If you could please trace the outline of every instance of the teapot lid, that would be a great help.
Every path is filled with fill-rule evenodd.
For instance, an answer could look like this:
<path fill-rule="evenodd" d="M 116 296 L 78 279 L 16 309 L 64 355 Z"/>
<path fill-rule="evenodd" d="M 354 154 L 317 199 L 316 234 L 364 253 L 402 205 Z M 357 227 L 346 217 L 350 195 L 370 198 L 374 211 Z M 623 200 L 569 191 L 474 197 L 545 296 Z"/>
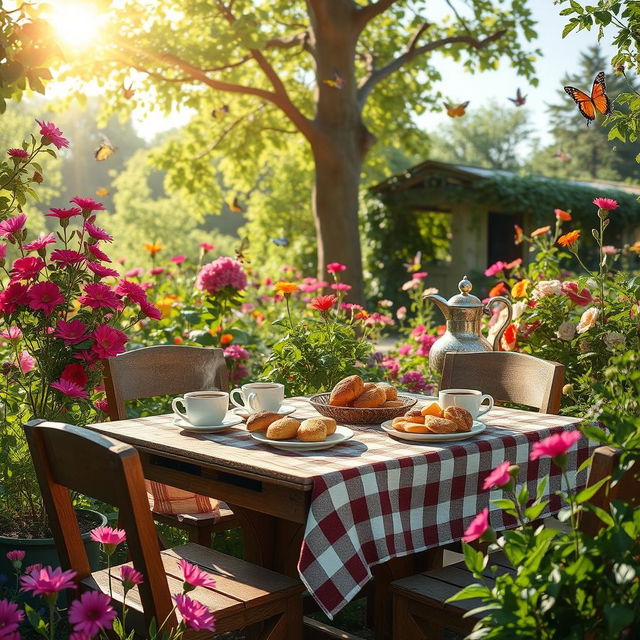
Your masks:
<path fill-rule="evenodd" d="M 456 307 L 480 307 L 484 306 L 481 300 L 477 297 L 471 294 L 472 284 L 465 275 L 463 279 L 459 282 L 458 286 L 460 293 L 453 296 L 448 300 L 448 305 Z"/>

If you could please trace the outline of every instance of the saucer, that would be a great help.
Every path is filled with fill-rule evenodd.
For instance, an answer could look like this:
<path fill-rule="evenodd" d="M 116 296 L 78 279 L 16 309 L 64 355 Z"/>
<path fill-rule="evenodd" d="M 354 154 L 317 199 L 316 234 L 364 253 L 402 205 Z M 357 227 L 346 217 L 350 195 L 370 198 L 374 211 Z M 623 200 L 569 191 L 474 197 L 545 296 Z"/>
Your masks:
<path fill-rule="evenodd" d="M 277 413 L 283 417 L 293 413 L 298 409 L 295 407 L 290 405 L 282 404 Z M 233 414 L 234 413 L 239 416 L 243 418 L 247 418 L 253 413 L 243 407 L 239 407 L 231 410 Z"/>
<path fill-rule="evenodd" d="M 337 426 L 334 434 L 330 435 L 323 441 L 317 442 L 299 441 L 294 439 L 284 440 L 271 440 L 266 437 L 265 433 L 261 432 L 250 432 L 252 438 L 262 443 L 281 450 L 298 452 L 309 451 L 318 451 L 331 448 L 338 444 L 350 439 L 354 434 L 353 430 L 343 426 Z"/>
<path fill-rule="evenodd" d="M 209 433 L 213 433 L 225 430 L 243 422 L 241 417 L 228 414 L 226 415 L 221 424 L 213 425 L 193 425 L 183 418 L 174 414 L 173 424 L 178 427 L 186 431 Z"/>

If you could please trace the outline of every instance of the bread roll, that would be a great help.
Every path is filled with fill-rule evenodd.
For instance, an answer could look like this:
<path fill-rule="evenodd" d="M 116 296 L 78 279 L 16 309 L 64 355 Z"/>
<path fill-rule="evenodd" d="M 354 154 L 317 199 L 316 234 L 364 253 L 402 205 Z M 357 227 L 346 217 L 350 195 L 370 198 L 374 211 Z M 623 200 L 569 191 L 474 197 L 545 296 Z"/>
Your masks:
<path fill-rule="evenodd" d="M 452 406 L 445 409 L 443 417 L 453 421 L 458 425 L 458 431 L 463 432 L 467 432 L 471 430 L 473 423 L 473 418 L 469 411 L 461 407 Z"/>
<path fill-rule="evenodd" d="M 297 430 L 297 439 L 301 441 L 312 442 L 320 442 L 326 440 L 327 434 L 327 427 L 323 420 L 318 418 L 312 418 L 303 421 Z"/>
<path fill-rule="evenodd" d="M 272 440 L 283 440 L 295 438 L 300 424 L 299 420 L 289 417 L 285 417 L 277 420 L 268 426 L 266 433 L 266 438 Z"/>
<path fill-rule="evenodd" d="M 317 420 L 321 420 L 325 424 L 327 436 L 331 435 L 336 432 L 337 425 L 336 421 L 332 418 L 328 417 L 319 417 L 313 419 Z"/>
<path fill-rule="evenodd" d="M 363 392 L 364 383 L 361 377 L 357 375 L 353 375 L 343 379 L 336 384 L 330 395 L 329 404 L 333 406 L 350 406 L 353 401 Z"/>
<path fill-rule="evenodd" d="M 400 420 L 417 424 L 424 424 L 424 416 L 420 415 L 407 415 L 409 414 L 402 416 L 401 417 L 397 419 Z"/>
<path fill-rule="evenodd" d="M 280 414 L 269 411 L 260 411 L 250 415 L 246 422 L 247 430 L 251 432 L 260 431 L 266 431 L 269 425 L 282 417 Z"/>
<path fill-rule="evenodd" d="M 458 429 L 458 425 L 451 420 L 435 416 L 425 416 L 425 426 L 429 432 L 438 433 L 455 433 Z"/>
<path fill-rule="evenodd" d="M 385 391 L 387 401 L 393 401 L 397 400 L 398 392 L 397 394 L 397 389 L 388 383 L 378 383 L 377 386 Z"/>
<path fill-rule="evenodd" d="M 364 392 L 374 388 L 377 386 L 376 383 L 370 382 L 366 382 L 365 384 L 364 382 L 363 391 L 361 392 L 365 393 Z"/>
<path fill-rule="evenodd" d="M 385 408 L 398 408 L 403 406 L 405 404 L 401 401 L 397 400 L 387 400 L 382 406 Z"/>
<path fill-rule="evenodd" d="M 404 431 L 408 433 L 428 433 L 429 430 L 426 425 L 414 423 L 406 422 L 403 423 Z"/>
<path fill-rule="evenodd" d="M 354 400 L 352 404 L 353 407 L 362 408 L 370 408 L 381 407 L 386 401 L 386 394 L 383 390 L 374 385 L 374 387 L 365 391 Z"/>

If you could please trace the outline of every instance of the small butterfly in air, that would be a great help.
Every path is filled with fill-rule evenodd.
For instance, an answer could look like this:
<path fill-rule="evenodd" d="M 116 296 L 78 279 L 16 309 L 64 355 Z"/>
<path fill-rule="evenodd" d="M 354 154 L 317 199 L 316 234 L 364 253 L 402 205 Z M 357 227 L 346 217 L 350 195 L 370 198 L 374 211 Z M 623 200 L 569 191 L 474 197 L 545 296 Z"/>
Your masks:
<path fill-rule="evenodd" d="M 421 251 L 418 251 L 410 263 L 405 263 L 404 266 L 408 272 L 412 272 L 419 271 L 421 267 L 422 255 Z"/>
<path fill-rule="evenodd" d="M 211 114 L 211 116 L 215 118 L 219 118 L 223 117 L 229 113 L 229 105 L 224 104 L 226 105 L 220 106 L 222 107 L 212 109 Z"/>
<path fill-rule="evenodd" d="M 334 71 L 334 75 L 332 79 L 327 79 L 323 80 L 323 83 L 329 86 L 340 90 L 344 88 L 345 84 L 345 80 L 340 75 L 337 71 Z"/>
<path fill-rule="evenodd" d="M 457 105 L 453 105 L 445 102 L 446 112 L 447 110 L 447 115 L 453 118 L 457 117 L 461 117 L 465 115 L 467 106 L 469 105 L 470 101 L 465 102 Z"/>
<path fill-rule="evenodd" d="M 104 161 L 111 157 L 117 149 L 104 137 L 98 148 L 94 154 L 96 161 Z"/>
<path fill-rule="evenodd" d="M 104 197 L 109 195 L 109 189 L 102 187 L 100 188 L 99 188 L 95 191 L 95 195 L 99 197 Z"/>
<path fill-rule="evenodd" d="M 518 88 L 516 92 L 516 97 L 514 98 L 507 98 L 512 102 L 513 102 L 516 107 L 519 107 L 524 105 L 526 101 L 527 95 L 522 95 L 520 88 Z"/>
<path fill-rule="evenodd" d="M 564 87 L 565 92 L 572 98 L 577 105 L 580 112 L 585 118 L 588 126 L 595 120 L 596 110 L 603 115 L 607 115 L 611 113 L 611 103 L 606 93 L 605 73 L 601 71 L 596 76 L 594 80 L 590 96 L 583 92 L 573 87 L 569 86 Z"/>
<path fill-rule="evenodd" d="M 282 247 L 287 247 L 289 243 L 284 234 L 280 237 L 276 238 L 270 238 L 270 241 L 274 243 L 276 245 Z"/>
<path fill-rule="evenodd" d="M 568 153 L 562 150 L 554 154 L 553 157 L 559 159 L 562 163 L 567 163 L 571 161 L 571 155 Z"/>
<path fill-rule="evenodd" d="M 240 206 L 239 201 L 237 196 L 235 196 L 232 202 L 229 206 L 229 208 L 232 212 L 241 213 L 245 210 Z"/>
<path fill-rule="evenodd" d="M 130 87 L 126 87 L 123 83 L 122 92 L 123 96 L 126 100 L 130 100 L 135 94 L 135 89 L 133 89 L 133 82 L 128 86 Z"/>
<path fill-rule="evenodd" d="M 250 261 L 245 254 L 249 248 L 249 240 L 246 236 L 242 238 L 239 248 L 235 250 L 236 258 L 239 262 L 249 264 Z"/>

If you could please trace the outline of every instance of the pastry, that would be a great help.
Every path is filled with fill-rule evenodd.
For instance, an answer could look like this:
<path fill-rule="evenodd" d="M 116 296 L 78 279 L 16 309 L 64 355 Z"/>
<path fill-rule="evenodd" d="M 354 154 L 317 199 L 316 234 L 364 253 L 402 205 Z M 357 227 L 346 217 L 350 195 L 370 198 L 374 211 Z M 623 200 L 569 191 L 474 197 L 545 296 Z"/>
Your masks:
<path fill-rule="evenodd" d="M 458 431 L 467 432 L 471 430 L 473 423 L 473 418 L 469 411 L 461 407 L 452 406 L 445 409 L 443 417 L 453 421 L 458 425 Z"/>
<path fill-rule="evenodd" d="M 398 408 L 403 406 L 404 404 L 402 401 L 398 400 L 386 400 L 382 406 L 385 408 Z"/>
<path fill-rule="evenodd" d="M 434 416 L 425 416 L 425 426 L 429 432 L 436 433 L 453 433 L 459 430 L 457 423 L 445 418 Z"/>
<path fill-rule="evenodd" d="M 299 420 L 289 417 L 285 417 L 277 420 L 268 426 L 266 433 L 266 438 L 272 440 L 283 440 L 295 438 L 300 424 Z"/>
<path fill-rule="evenodd" d="M 366 390 L 353 401 L 352 406 L 359 408 L 370 408 L 381 407 L 386 401 L 386 395 L 384 390 L 374 385 L 373 388 Z"/>
<path fill-rule="evenodd" d="M 357 375 L 353 375 L 343 379 L 336 384 L 330 395 L 329 404 L 333 406 L 350 406 L 353 401 L 363 392 L 364 383 L 361 377 Z"/>
<path fill-rule="evenodd" d="M 417 424 L 424 424 L 424 416 L 420 415 L 407 415 L 409 414 L 399 417 L 401 418 L 397 418 L 394 420 L 410 422 Z"/>
<path fill-rule="evenodd" d="M 416 417 L 421 416 L 423 415 L 421 411 L 418 409 L 412 409 L 405 414 L 406 417 Z"/>
<path fill-rule="evenodd" d="M 385 391 L 387 401 L 393 401 L 397 400 L 397 389 L 390 384 L 386 383 L 378 383 L 377 386 Z"/>
<path fill-rule="evenodd" d="M 326 429 L 326 435 L 328 436 L 333 434 L 336 430 L 337 425 L 336 421 L 332 418 L 328 417 L 318 417 L 313 419 L 322 421 L 325 425 Z"/>
<path fill-rule="evenodd" d="M 405 421 L 400 418 L 397 422 L 395 420 L 392 424 L 393 429 L 397 430 L 398 431 L 404 432 L 405 430 L 406 421 Z"/>
<path fill-rule="evenodd" d="M 376 383 L 370 382 L 366 382 L 365 384 L 364 382 L 363 391 L 361 392 L 365 393 L 364 392 L 376 387 L 377 386 Z"/>
<path fill-rule="evenodd" d="M 280 414 L 269 411 L 260 411 L 250 415 L 247 420 L 246 423 L 247 430 L 251 432 L 260 431 L 266 431 L 269 425 L 282 417 Z"/>
<path fill-rule="evenodd" d="M 428 433 L 429 431 L 426 425 L 408 422 L 403 423 L 404 431 L 408 433 Z"/>
<path fill-rule="evenodd" d="M 297 431 L 297 439 L 301 441 L 312 442 L 320 442 L 325 440 L 327 436 L 327 429 L 326 425 L 322 419 L 312 418 L 303 421 L 300 425 Z"/>
<path fill-rule="evenodd" d="M 435 401 L 424 407 L 423 407 L 421 411 L 422 415 L 429 415 L 433 416 L 442 417 L 443 415 L 442 409 L 438 403 L 439 402 L 435 402 Z"/>

